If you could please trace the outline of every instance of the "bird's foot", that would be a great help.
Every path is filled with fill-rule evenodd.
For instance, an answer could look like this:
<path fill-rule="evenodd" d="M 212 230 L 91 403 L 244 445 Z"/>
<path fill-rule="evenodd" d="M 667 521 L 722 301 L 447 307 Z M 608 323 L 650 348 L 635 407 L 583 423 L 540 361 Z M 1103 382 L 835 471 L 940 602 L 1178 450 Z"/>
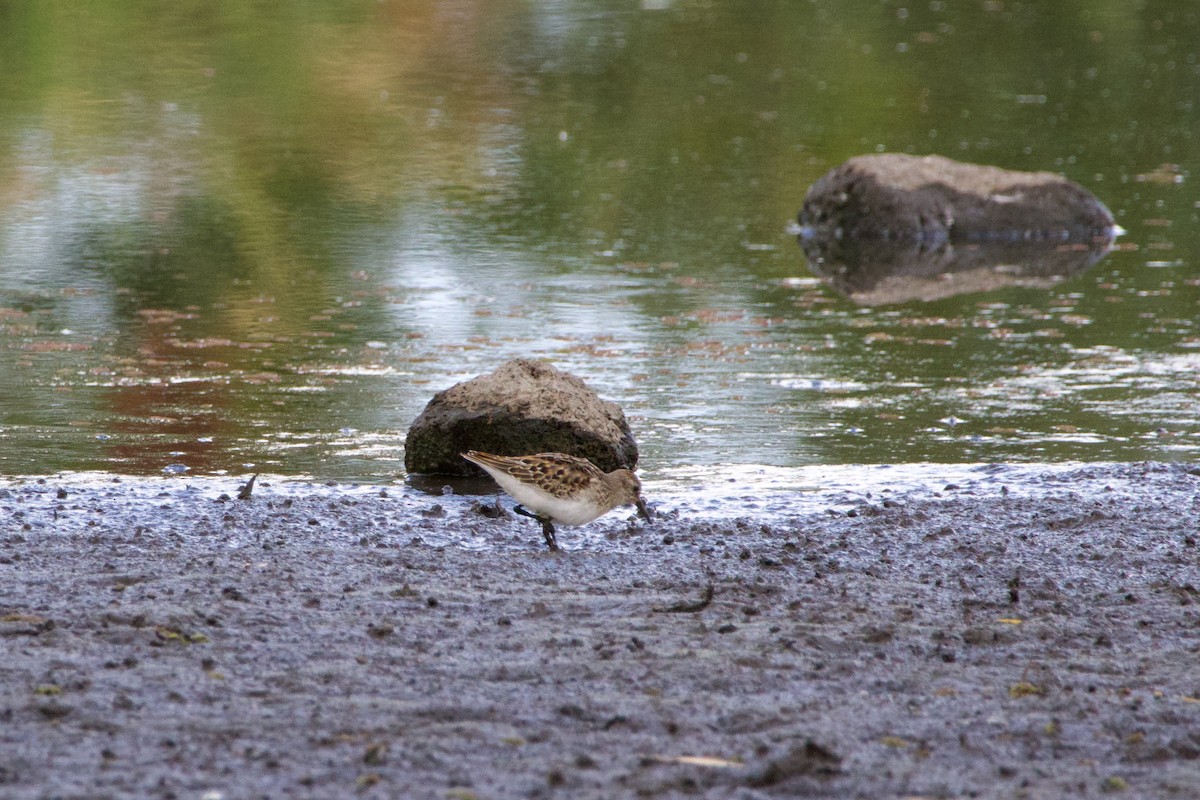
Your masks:
<path fill-rule="evenodd" d="M 560 550 L 556 540 L 555 529 L 549 520 L 542 519 L 543 533 L 544 538 L 549 549 L 556 552 Z"/>
<path fill-rule="evenodd" d="M 548 548 L 552 551 L 559 551 L 560 549 L 557 543 L 555 529 L 550 519 L 529 511 L 520 505 L 516 505 L 513 510 L 516 514 L 536 520 L 541 523 L 543 535 Z"/>

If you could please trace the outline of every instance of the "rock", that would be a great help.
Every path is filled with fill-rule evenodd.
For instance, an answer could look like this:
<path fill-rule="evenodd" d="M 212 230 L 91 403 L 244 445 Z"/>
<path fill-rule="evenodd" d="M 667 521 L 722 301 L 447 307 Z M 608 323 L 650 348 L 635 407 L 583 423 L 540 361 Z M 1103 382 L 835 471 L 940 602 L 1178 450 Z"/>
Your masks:
<path fill-rule="evenodd" d="M 986 291 L 1011 285 L 1045 287 L 1093 266 L 1108 252 L 1119 229 L 1108 209 L 1085 188 L 1049 172 L 1027 173 L 957 162 L 938 156 L 917 157 L 898 154 L 858 156 L 827 173 L 809 188 L 800 215 L 799 242 L 814 273 L 857 302 L 868 305 L 935 299 L 961 293 Z"/>
<path fill-rule="evenodd" d="M 482 471 L 459 456 L 469 448 L 504 455 L 521 455 L 542 452 L 561 452 L 586 458 L 605 471 L 636 466 L 639 451 L 621 408 L 598 397 L 582 380 L 541 361 L 518 359 L 505 363 L 491 373 L 455 385 L 435 395 L 409 429 L 406 439 L 405 468 L 411 474 L 483 475 Z"/>
<path fill-rule="evenodd" d="M 828 230 L 840 238 L 919 239 L 932 248 L 944 243 L 1028 242 L 1032 241 L 1093 243 L 1097 239 L 1111 240 L 1115 226 L 1111 212 L 1092 194 L 1074 182 L 1050 172 L 1022 172 L 959 162 L 940 156 L 919 157 L 900 154 L 881 154 L 854 157 L 824 175 L 808 190 L 799 218 L 802 228 Z"/>

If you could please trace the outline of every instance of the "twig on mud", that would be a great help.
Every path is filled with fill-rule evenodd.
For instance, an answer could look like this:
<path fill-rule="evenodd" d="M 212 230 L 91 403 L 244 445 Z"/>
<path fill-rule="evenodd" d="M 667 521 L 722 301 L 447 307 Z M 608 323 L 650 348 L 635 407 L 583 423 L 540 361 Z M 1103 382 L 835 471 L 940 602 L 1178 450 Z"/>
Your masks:
<path fill-rule="evenodd" d="M 678 603 L 674 605 L 666 607 L 657 607 L 653 609 L 655 612 L 664 613 L 692 613 L 701 611 L 707 607 L 712 601 L 715 593 L 714 584 L 710 582 L 706 586 L 702 599 L 696 602 L 688 603 Z"/>
<path fill-rule="evenodd" d="M 237 495 L 237 499 L 242 500 L 250 500 L 256 478 L 258 477 L 259 473 L 256 473 L 252 475 L 247 483 L 240 487 Z"/>
<path fill-rule="evenodd" d="M 1007 583 L 1008 594 L 1010 603 L 1015 605 L 1019 603 L 1021 582 L 1019 568 Z"/>

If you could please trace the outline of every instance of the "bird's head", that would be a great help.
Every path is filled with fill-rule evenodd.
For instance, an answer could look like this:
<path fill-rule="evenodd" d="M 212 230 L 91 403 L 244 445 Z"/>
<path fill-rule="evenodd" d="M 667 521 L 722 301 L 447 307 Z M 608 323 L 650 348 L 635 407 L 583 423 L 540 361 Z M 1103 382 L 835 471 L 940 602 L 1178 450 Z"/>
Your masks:
<path fill-rule="evenodd" d="M 622 504 L 635 506 L 640 516 L 648 521 L 652 519 L 652 514 L 641 493 L 641 482 L 631 470 L 622 469 L 612 473 L 618 478 L 624 494 Z"/>

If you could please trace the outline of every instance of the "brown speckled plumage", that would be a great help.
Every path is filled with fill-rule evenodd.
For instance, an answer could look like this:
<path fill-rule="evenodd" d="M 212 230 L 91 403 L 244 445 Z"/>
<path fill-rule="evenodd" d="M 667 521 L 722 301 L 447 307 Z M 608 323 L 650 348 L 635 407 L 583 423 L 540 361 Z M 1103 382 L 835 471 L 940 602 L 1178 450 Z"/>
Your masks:
<path fill-rule="evenodd" d="M 569 498 L 583 491 L 591 484 L 602 479 L 604 474 L 588 460 L 560 453 L 541 453 L 528 456 L 505 457 L 472 451 L 466 457 L 474 456 L 477 463 L 485 464 L 501 470 L 523 482 L 535 485 L 547 493 L 560 498 Z"/>

